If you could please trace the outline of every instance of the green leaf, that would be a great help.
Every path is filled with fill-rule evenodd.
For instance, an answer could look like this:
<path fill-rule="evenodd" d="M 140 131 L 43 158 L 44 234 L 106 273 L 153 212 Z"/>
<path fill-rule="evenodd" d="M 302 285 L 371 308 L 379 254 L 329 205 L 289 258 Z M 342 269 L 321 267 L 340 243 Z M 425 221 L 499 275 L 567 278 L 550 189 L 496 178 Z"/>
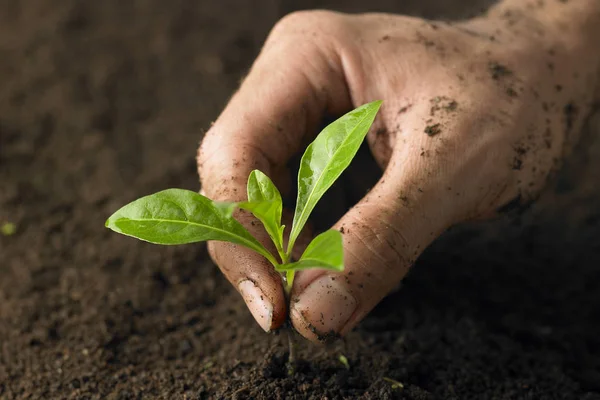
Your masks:
<path fill-rule="evenodd" d="M 308 147 L 302 157 L 298 177 L 298 192 L 294 218 L 289 240 L 287 251 L 289 255 L 297 238 L 317 203 L 323 195 L 332 185 L 347 167 L 356 154 L 374 120 L 382 102 L 376 101 L 364 105 L 346 114 L 326 127 Z"/>
<path fill-rule="evenodd" d="M 316 268 L 340 271 L 344 270 L 343 258 L 343 242 L 341 233 L 337 230 L 331 229 L 320 234 L 311 241 L 302 255 L 299 261 L 293 263 L 281 265 L 276 267 L 279 272 L 288 271 L 296 271 Z"/>
<path fill-rule="evenodd" d="M 16 226 L 14 223 L 8 222 L 4 222 L 0 227 L 0 232 L 5 236 L 12 236 L 16 231 Z"/>
<path fill-rule="evenodd" d="M 350 369 L 350 365 L 348 360 L 346 356 L 342 354 L 340 354 L 338 358 L 341 363 L 343 364 L 345 368 L 349 370 Z"/>
<path fill-rule="evenodd" d="M 232 216 L 233 204 L 215 202 L 195 192 L 179 189 L 168 189 L 136 200 L 123 207 L 113 214 L 106 222 L 106 226 L 116 232 L 156 244 L 171 245 L 176 245 L 210 240 L 225 241 L 241 245 L 249 248 L 264 256 L 275 265 L 277 260 Z"/>
<path fill-rule="evenodd" d="M 261 221 L 267 232 L 278 250 L 283 250 L 283 227 L 281 223 L 283 205 L 281 196 L 278 190 L 268 176 L 258 170 L 253 170 L 249 176 L 247 186 L 248 202 L 239 203 L 238 206 L 253 213 L 253 215 Z"/>

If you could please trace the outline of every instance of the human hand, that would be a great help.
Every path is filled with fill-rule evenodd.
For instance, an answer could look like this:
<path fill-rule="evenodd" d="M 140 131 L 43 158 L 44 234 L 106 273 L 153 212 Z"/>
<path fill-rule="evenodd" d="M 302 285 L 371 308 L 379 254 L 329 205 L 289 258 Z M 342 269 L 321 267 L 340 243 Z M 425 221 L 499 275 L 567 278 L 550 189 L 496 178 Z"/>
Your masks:
<path fill-rule="evenodd" d="M 307 339 L 318 340 L 347 333 L 403 278 L 416 258 L 444 229 L 466 220 L 494 217 L 500 209 L 534 200 L 571 145 L 590 106 L 598 80 L 599 54 L 588 53 L 589 43 L 578 29 L 568 29 L 557 22 L 570 6 L 559 3 L 542 17 L 511 6 L 510 1 L 483 17 L 455 25 L 387 14 L 348 15 L 319 11 L 294 13 L 276 25 L 245 81 L 205 137 L 198 152 L 198 166 L 203 190 L 212 200 L 245 201 L 247 175 L 255 168 L 267 173 L 283 191 L 291 184 L 286 174 L 286 164 L 315 135 L 324 115 L 339 115 L 359 105 L 379 98 L 385 102 L 367 139 L 372 153 L 384 172 L 377 185 L 333 226 L 344 233 L 345 269 L 342 274 L 319 270 L 299 273 L 294 283 L 289 310 L 293 326 Z M 211 242 L 208 250 L 227 278 L 237 287 L 260 326 L 267 331 L 280 327 L 288 314 L 281 278 L 266 260 L 244 248 L 229 243 Z M 270 240 L 246 213 L 239 218 L 265 245 Z"/>

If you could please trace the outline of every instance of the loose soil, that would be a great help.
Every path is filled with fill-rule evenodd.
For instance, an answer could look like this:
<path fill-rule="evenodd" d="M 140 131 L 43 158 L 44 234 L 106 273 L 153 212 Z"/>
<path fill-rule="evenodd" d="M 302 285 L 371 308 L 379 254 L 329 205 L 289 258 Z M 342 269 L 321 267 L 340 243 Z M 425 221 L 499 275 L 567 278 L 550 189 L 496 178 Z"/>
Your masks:
<path fill-rule="evenodd" d="M 587 129 L 590 134 L 563 174 L 538 204 L 523 214 L 488 223 L 466 226 L 448 232 L 426 251 L 400 289 L 384 300 L 348 338 L 326 347 L 302 343 L 297 375 L 291 379 L 284 374 L 285 350 L 280 336 L 263 334 L 241 300 L 212 263 L 202 245 L 162 248 L 114 234 L 103 228 L 104 219 L 119 206 L 139 196 L 169 187 L 198 188 L 194 162 L 195 146 L 247 70 L 272 24 L 283 14 L 297 8 L 324 7 L 348 11 L 366 10 L 363 1 L 233 1 L 149 0 L 145 1 L 5 0 L 0 3 L 0 223 L 13 222 L 17 230 L 11 235 L 0 235 L 0 399 L 600 399 L 600 151 L 600 120 L 591 120 Z M 477 12 L 485 1 L 372 1 L 368 9 L 453 18 Z M 349 370 L 337 359 L 342 353 L 349 361 Z M 385 377 L 403 383 L 403 388 L 394 387 Z"/>

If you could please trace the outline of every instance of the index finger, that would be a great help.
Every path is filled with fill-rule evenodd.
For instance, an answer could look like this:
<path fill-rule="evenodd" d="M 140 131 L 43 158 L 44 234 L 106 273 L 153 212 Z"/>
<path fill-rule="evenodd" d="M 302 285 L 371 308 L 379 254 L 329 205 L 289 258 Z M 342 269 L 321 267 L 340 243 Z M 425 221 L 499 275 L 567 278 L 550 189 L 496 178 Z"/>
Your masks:
<path fill-rule="evenodd" d="M 331 18 L 333 13 L 316 12 L 288 17 L 278 24 L 239 90 L 207 133 L 198 152 L 198 169 L 204 193 L 213 200 L 224 201 L 246 200 L 246 181 L 252 169 L 258 169 L 271 176 L 276 169 L 285 165 L 290 158 L 301 149 L 305 133 L 314 131 L 326 111 L 338 112 L 350 106 L 340 59 L 333 44 L 324 41 L 319 43 L 303 34 L 303 25 L 309 24 L 316 30 L 320 19 Z M 233 244 L 215 242 L 209 244 L 210 254 L 231 283 L 240 291 L 250 310 L 263 329 L 267 331 L 278 327 L 285 321 L 287 309 L 280 277 L 262 256 Z M 251 224 L 252 219 L 247 215 L 240 220 L 258 240 L 266 244 L 271 241 L 262 228 Z"/>

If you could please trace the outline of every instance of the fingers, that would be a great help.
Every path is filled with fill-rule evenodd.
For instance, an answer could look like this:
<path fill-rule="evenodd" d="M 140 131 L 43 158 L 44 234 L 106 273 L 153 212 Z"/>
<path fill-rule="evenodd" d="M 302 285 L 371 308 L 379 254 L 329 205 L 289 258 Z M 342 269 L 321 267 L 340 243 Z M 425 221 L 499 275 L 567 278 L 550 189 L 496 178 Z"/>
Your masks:
<path fill-rule="evenodd" d="M 276 26 L 247 77 L 217 120 L 205 136 L 198 152 L 198 169 L 202 185 L 202 192 L 211 199 L 223 201 L 246 200 L 246 183 L 251 170 L 258 169 L 271 176 L 279 187 L 277 176 L 290 157 L 299 151 L 307 134 L 312 135 L 325 112 L 330 111 L 337 113 L 351 107 L 336 46 L 331 40 L 326 40 L 325 29 L 341 29 L 336 16 L 331 13 L 299 13 L 286 18 Z M 208 245 L 211 256 L 231 283 L 238 289 L 258 323 L 266 331 L 275 329 L 286 320 L 286 304 L 280 277 L 264 258 L 242 247 L 227 243 L 213 242 Z M 241 213 L 237 217 L 257 239 L 266 245 L 270 240 L 260 225 L 247 213 Z M 319 45 L 314 41 L 319 36 Z"/>

